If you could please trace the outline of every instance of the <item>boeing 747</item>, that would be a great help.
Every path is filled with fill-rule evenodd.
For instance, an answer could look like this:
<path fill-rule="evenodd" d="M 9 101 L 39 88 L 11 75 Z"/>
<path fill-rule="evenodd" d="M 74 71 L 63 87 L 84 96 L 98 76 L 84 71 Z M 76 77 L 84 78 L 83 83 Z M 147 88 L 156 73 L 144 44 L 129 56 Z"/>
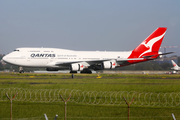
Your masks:
<path fill-rule="evenodd" d="M 71 73 L 77 73 L 78 70 L 82 73 L 91 73 L 91 70 L 95 70 L 112 69 L 119 67 L 125 66 L 138 63 L 156 59 L 166 54 L 171 54 L 169 53 L 163 53 L 159 52 L 159 49 L 161 45 L 163 39 L 166 32 L 167 28 L 163 27 L 159 27 L 138 46 L 133 50 L 131 51 L 122 52 L 116 51 L 117 52 L 103 51 L 77 51 L 64 49 L 52 48 L 18 48 L 16 49 L 12 52 L 3 57 L 3 61 L 10 64 L 15 65 L 20 67 L 19 72 L 22 73 L 24 72 L 22 68 L 23 67 L 39 67 L 46 68 L 47 71 L 70 70 Z M 135 42 L 134 39 L 133 42 Z"/>

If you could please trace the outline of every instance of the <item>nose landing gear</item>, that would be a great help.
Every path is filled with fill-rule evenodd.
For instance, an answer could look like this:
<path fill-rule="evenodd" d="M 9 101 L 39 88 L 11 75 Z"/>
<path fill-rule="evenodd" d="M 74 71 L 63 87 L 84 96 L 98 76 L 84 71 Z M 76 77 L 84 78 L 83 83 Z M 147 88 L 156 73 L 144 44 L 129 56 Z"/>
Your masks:
<path fill-rule="evenodd" d="M 19 67 L 19 73 L 24 73 L 23 67 Z"/>

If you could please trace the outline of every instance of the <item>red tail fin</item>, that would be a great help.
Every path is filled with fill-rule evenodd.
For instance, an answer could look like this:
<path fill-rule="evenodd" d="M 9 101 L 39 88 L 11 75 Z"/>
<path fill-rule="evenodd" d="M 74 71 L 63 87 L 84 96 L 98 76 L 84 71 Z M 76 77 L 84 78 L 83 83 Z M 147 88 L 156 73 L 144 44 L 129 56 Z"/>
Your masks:
<path fill-rule="evenodd" d="M 153 55 L 157 54 L 158 55 L 158 52 L 163 39 L 166 31 L 168 29 L 164 27 L 160 27 L 158 28 L 149 36 L 137 47 L 133 50 L 131 54 L 128 58 L 142 58 L 144 56 Z M 159 56 L 154 56 L 154 57 L 158 57 Z"/>

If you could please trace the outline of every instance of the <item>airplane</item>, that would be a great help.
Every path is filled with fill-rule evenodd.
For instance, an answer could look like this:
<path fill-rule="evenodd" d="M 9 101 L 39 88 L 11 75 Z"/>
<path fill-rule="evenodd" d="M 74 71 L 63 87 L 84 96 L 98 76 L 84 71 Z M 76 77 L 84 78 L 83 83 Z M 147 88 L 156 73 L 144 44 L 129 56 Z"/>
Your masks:
<path fill-rule="evenodd" d="M 114 69 L 118 67 L 120 67 L 138 63 L 156 59 L 162 57 L 162 55 L 170 54 L 174 52 L 165 53 L 159 52 L 159 49 L 167 29 L 166 27 L 159 27 L 138 46 L 133 50 L 120 52 L 121 51 L 77 51 L 64 49 L 52 48 L 28 48 L 26 47 L 22 48 L 18 48 L 16 49 L 12 52 L 3 57 L 3 61 L 10 64 L 15 65 L 19 67 L 19 72 L 22 73 L 24 72 L 23 67 L 38 67 L 46 68 L 47 71 L 70 70 L 70 73 L 76 73 L 80 70 L 80 73 L 92 73 L 92 70 L 98 71 L 96 70 Z"/>
<path fill-rule="evenodd" d="M 173 66 L 174 67 L 170 68 L 176 71 L 180 71 L 180 67 L 172 60 L 171 61 Z"/>

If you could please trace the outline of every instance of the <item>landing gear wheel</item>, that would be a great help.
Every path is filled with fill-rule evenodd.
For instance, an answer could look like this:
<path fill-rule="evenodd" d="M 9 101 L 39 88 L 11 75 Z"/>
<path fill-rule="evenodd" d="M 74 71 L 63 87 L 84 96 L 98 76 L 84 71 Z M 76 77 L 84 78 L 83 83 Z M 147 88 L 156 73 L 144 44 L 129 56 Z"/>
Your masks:
<path fill-rule="evenodd" d="M 24 71 L 22 67 L 19 67 L 19 73 L 24 73 Z"/>
<path fill-rule="evenodd" d="M 20 70 L 19 73 L 24 73 L 24 70 Z"/>
<path fill-rule="evenodd" d="M 90 74 L 92 74 L 92 71 L 89 69 L 83 69 L 85 70 L 81 71 L 81 73 Z"/>
<path fill-rule="evenodd" d="M 70 73 L 77 73 L 77 71 L 70 71 Z"/>

